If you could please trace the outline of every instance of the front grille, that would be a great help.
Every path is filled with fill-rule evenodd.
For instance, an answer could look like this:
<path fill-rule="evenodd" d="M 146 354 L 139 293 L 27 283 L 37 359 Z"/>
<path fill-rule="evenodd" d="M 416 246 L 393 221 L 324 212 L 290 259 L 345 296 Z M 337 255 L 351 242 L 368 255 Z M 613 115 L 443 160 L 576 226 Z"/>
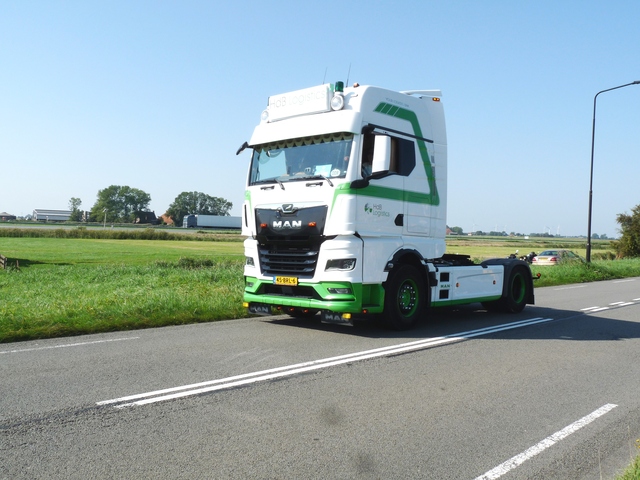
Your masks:
<path fill-rule="evenodd" d="M 287 275 L 299 277 L 313 277 L 318 259 L 319 250 L 319 246 L 299 246 L 276 244 L 259 246 L 259 258 L 261 267 L 263 274 L 270 275 Z"/>
<path fill-rule="evenodd" d="M 321 298 L 313 288 L 308 286 L 297 286 L 293 287 L 285 286 L 281 286 L 270 284 L 263 284 L 258 294 L 262 294 L 276 296 L 281 296 L 321 300 Z"/>

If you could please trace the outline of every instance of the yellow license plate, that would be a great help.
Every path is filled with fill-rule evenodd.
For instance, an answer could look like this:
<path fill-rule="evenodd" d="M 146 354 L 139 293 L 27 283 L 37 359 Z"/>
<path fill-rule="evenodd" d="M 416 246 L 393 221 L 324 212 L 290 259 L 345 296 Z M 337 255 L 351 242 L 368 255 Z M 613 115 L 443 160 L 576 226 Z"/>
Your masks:
<path fill-rule="evenodd" d="M 298 278 L 296 277 L 276 276 L 274 282 L 277 285 L 298 286 Z"/>

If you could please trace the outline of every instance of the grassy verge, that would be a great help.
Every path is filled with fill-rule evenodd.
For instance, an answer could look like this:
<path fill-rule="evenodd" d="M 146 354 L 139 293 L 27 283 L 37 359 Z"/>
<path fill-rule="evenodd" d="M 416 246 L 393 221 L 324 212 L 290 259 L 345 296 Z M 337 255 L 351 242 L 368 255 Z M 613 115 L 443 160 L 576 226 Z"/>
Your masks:
<path fill-rule="evenodd" d="M 182 240 L 174 237 L 169 241 L 159 241 L 160 237 L 152 239 L 69 237 L 68 231 L 55 236 L 0 237 L 0 253 L 9 258 L 9 270 L 0 270 L 0 343 L 23 340 L 238 318 L 247 315 L 242 306 L 243 277 L 242 272 L 244 256 L 236 234 L 216 234 L 215 241 Z M 534 267 L 533 274 L 540 272 L 543 276 L 535 282 L 538 287 L 636 276 L 640 276 L 640 258 L 549 267 Z M 465 239 L 462 245 L 466 251 L 450 251 L 470 255 L 474 258 L 506 256 L 517 248 L 524 253 L 530 245 L 492 244 L 493 240 L 475 240 L 471 242 Z"/>
<path fill-rule="evenodd" d="M 92 333 L 238 318 L 247 314 L 242 307 L 243 278 L 242 273 L 243 258 L 219 258 L 215 259 L 185 259 L 171 262 L 159 261 L 146 265 L 59 265 L 52 268 L 23 268 L 0 274 L 0 293 L 4 300 L 0 305 L 0 342 L 4 342 Z"/>
<path fill-rule="evenodd" d="M 536 281 L 535 286 L 540 287 L 607 280 L 640 276 L 640 258 L 628 259 L 610 261 L 602 260 L 593 261 L 589 264 L 585 263 L 577 263 L 552 266 L 532 266 L 532 272 L 534 276 L 539 272 L 542 276 Z"/>
<path fill-rule="evenodd" d="M 622 474 L 616 476 L 615 480 L 640 480 L 640 456 L 638 456 L 625 470 Z"/>
<path fill-rule="evenodd" d="M 170 241 L 117 239 L 80 239 L 28 237 L 26 238 L 0 238 L 0 253 L 9 258 L 12 266 L 18 264 L 20 268 L 31 267 L 38 269 L 47 269 L 68 265 L 113 265 L 117 264 L 136 265 L 147 265 L 156 261 L 176 261 L 182 257 L 211 258 L 229 256 L 243 257 L 243 246 L 242 242 L 230 241 L 200 242 L 188 240 L 183 241 L 177 240 Z"/>

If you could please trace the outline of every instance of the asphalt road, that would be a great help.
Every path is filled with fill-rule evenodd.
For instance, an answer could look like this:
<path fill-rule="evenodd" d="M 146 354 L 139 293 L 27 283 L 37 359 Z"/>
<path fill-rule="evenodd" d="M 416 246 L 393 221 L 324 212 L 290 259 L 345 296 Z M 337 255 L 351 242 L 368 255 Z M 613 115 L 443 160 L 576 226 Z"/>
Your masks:
<path fill-rule="evenodd" d="M 363 478 L 478 479 L 611 479 L 637 452 L 634 442 L 640 435 L 640 277 L 626 280 L 536 289 L 536 304 L 517 315 L 493 315 L 472 306 L 439 312 L 414 331 L 397 333 L 371 326 L 349 327 L 272 317 L 0 345 L 0 479 L 65 478 L 175 478 L 344 479 Z"/>

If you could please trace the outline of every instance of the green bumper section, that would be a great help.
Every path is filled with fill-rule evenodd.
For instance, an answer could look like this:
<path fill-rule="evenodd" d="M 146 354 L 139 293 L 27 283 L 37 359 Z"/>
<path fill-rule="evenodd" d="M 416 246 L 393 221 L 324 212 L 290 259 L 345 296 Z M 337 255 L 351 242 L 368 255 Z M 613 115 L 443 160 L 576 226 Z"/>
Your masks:
<path fill-rule="evenodd" d="M 363 313 L 366 309 L 367 313 L 382 313 L 384 302 L 384 291 L 381 285 L 368 285 L 346 282 L 322 282 L 318 283 L 300 282 L 297 286 L 283 287 L 275 287 L 271 281 L 260 280 L 253 277 L 245 277 L 244 303 L 268 305 L 275 307 L 296 307 L 302 309 L 358 314 Z M 348 288 L 351 293 L 336 293 L 336 290 L 343 290 Z M 280 290 L 276 294 L 272 290 Z"/>

